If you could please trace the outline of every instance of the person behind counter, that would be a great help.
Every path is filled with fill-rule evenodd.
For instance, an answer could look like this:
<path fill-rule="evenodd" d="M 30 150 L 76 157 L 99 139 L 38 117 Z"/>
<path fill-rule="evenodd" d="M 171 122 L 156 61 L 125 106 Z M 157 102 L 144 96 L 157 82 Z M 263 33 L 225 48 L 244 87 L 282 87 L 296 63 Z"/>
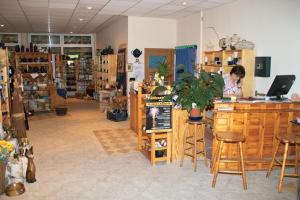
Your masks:
<path fill-rule="evenodd" d="M 242 97 L 243 93 L 242 92 L 242 80 L 245 76 L 245 69 L 244 67 L 240 65 L 235 65 L 231 70 L 229 74 L 225 74 L 223 77 L 225 85 L 224 86 L 223 96 L 226 97 L 234 96 L 241 97 Z"/>

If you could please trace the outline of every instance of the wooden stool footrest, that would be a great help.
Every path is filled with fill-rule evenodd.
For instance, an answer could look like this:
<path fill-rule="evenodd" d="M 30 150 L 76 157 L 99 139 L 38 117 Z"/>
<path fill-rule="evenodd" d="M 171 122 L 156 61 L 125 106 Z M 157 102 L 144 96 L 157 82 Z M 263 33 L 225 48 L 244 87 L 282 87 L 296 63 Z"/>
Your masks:
<path fill-rule="evenodd" d="M 290 177 L 295 178 L 299 178 L 299 174 L 284 174 L 284 177 Z"/>
<path fill-rule="evenodd" d="M 218 171 L 218 173 L 229 174 L 233 174 L 240 175 L 243 173 L 240 171 Z"/>

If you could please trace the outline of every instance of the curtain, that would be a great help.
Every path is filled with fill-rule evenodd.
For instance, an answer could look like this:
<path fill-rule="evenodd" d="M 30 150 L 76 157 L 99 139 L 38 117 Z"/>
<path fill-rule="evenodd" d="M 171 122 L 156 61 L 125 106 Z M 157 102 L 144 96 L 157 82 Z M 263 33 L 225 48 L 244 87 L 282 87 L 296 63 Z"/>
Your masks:
<path fill-rule="evenodd" d="M 175 81 L 179 80 L 181 72 L 187 72 L 194 73 L 194 69 L 196 65 L 196 61 L 197 47 L 196 45 L 192 45 L 190 46 L 184 46 L 176 47 L 176 56 L 175 75 Z"/>

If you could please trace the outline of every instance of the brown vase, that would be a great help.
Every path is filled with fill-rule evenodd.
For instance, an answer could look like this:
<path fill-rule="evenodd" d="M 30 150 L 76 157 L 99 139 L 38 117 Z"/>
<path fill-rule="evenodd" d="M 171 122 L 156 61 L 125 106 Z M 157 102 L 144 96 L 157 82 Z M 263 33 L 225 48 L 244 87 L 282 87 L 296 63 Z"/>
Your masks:
<path fill-rule="evenodd" d="M 194 120 L 197 121 L 202 119 L 201 113 L 199 109 L 195 108 L 192 108 L 189 114 L 189 118 L 190 120 Z"/>
<path fill-rule="evenodd" d="M 0 195 L 4 193 L 5 187 L 5 178 L 6 168 L 6 164 L 2 161 L 0 161 Z"/>

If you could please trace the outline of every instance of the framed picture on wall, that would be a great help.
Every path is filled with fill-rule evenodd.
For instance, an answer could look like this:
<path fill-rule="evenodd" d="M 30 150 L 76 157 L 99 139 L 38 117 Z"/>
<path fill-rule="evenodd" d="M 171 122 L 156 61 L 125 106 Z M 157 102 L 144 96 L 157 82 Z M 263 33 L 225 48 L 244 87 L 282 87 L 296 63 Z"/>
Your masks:
<path fill-rule="evenodd" d="M 127 63 L 127 72 L 132 72 L 133 70 L 133 63 Z"/>
<path fill-rule="evenodd" d="M 168 69 L 169 75 L 166 79 L 166 81 L 170 84 L 172 84 L 174 80 L 174 49 L 149 48 L 145 48 L 145 58 L 144 67 L 145 79 L 148 80 L 149 80 L 149 78 L 154 76 L 154 74 L 158 71 L 160 63 L 165 61 L 166 62 L 168 63 Z"/>

